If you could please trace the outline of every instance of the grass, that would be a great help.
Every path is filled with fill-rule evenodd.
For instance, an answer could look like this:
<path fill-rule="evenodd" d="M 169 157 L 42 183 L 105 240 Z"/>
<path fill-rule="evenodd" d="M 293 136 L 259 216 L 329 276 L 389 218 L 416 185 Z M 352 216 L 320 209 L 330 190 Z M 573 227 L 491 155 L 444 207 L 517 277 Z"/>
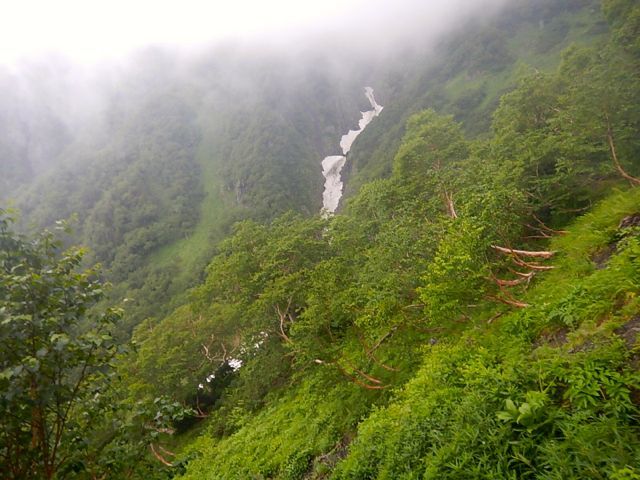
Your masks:
<path fill-rule="evenodd" d="M 351 383 L 331 381 L 323 371 L 308 376 L 299 384 L 288 389 L 286 393 L 272 397 L 267 407 L 253 416 L 243 413 L 240 405 L 237 409 L 240 417 L 238 431 L 229 437 L 218 439 L 206 435 L 185 449 L 184 453 L 198 458 L 189 464 L 186 479 L 211 480 L 219 479 L 230 480 L 242 480 L 250 478 L 302 478 L 294 475 L 295 472 L 304 473 L 311 468 L 312 459 L 335 449 L 347 433 L 352 430 L 359 419 L 366 414 L 371 400 L 368 392 Z"/>

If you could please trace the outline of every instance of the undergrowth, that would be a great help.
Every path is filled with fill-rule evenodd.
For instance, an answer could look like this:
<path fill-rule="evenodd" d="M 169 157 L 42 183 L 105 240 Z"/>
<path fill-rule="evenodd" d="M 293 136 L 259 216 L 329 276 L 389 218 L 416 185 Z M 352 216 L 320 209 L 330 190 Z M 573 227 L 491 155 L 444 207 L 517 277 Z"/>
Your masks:
<path fill-rule="evenodd" d="M 554 270 L 539 275 L 524 296 L 530 307 L 508 311 L 500 317 L 470 319 L 466 331 L 422 348 L 423 362 L 407 384 L 393 394 L 389 402 L 376 405 L 370 393 L 348 382 L 332 382 L 318 372 L 272 401 L 256 416 L 239 418 L 236 433 L 222 439 L 206 434 L 187 448 L 192 459 L 185 478 L 194 479 L 407 479 L 532 478 L 549 479 L 596 478 L 627 479 L 640 478 L 640 428 L 639 423 L 640 385 L 638 340 L 626 326 L 638 320 L 640 284 L 640 240 L 635 229 L 618 229 L 621 219 L 640 210 L 640 191 L 616 192 L 551 242 Z"/>

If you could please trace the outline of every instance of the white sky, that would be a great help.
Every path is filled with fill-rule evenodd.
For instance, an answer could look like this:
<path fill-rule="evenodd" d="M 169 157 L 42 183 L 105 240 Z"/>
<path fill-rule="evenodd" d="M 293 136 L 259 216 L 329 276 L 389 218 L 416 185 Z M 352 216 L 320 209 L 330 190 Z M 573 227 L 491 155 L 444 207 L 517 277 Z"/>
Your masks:
<path fill-rule="evenodd" d="M 329 22 L 333 18 L 365 8 L 365 0 L 138 0 L 0 0 L 0 63 L 12 63 L 22 57 L 44 52 L 61 52 L 80 62 L 90 62 L 127 53 L 131 49 L 153 43 L 189 45 L 232 36 L 249 36 L 262 33 L 282 32 L 312 28 L 320 22 Z"/>

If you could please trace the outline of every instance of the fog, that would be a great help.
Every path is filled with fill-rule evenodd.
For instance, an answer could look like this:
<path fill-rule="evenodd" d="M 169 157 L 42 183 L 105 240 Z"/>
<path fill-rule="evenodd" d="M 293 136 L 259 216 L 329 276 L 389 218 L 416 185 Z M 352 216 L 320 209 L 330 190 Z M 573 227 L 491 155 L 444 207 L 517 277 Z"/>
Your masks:
<path fill-rule="evenodd" d="M 114 0 L 107 2 L 80 0 L 24 0 L 4 5 L 0 25 L 0 63 L 15 66 L 26 60 L 53 53 L 69 58 L 74 62 L 88 65 L 121 59 L 132 52 L 151 45 L 161 45 L 193 52 L 219 42 L 238 41 L 262 45 L 266 44 L 297 48 L 310 42 L 332 44 L 341 43 L 353 46 L 382 48 L 398 41 L 406 41 L 417 37 L 434 37 L 467 19 L 489 14 L 505 0 L 318 0 L 301 2 L 296 0 L 236 0 L 232 1 L 178 0 Z"/>
<path fill-rule="evenodd" d="M 344 89 L 326 102 L 339 102 L 355 118 L 333 111 L 342 124 L 330 127 L 346 131 L 356 126 L 358 109 L 368 107 L 362 94 L 363 86 L 373 86 L 383 105 L 388 99 L 380 82 L 390 62 L 401 71 L 400 50 L 407 62 L 421 62 L 444 35 L 490 19 L 508 0 L 318 0 L 301 2 L 296 0 L 236 0 L 232 1 L 176 0 L 114 0 L 107 2 L 80 0 L 26 0 L 5 3 L 0 21 L 0 122 L 4 127 L 0 139 L 0 190 L 10 191 L 70 157 L 67 150 L 78 143 L 97 145 L 96 135 L 108 138 L 107 126 L 129 117 L 151 91 L 159 98 L 174 87 L 181 90 L 184 99 L 198 103 L 214 97 L 233 106 L 240 102 L 248 110 L 259 107 L 295 110 L 298 101 L 319 85 L 330 90 Z M 403 55 L 408 51 L 419 52 L 419 58 Z"/>
<path fill-rule="evenodd" d="M 158 82 L 177 75 L 198 76 L 198 65 L 216 62 L 222 66 L 217 72 L 235 82 L 248 82 L 247 88 L 255 88 L 254 79 L 242 79 L 236 74 L 252 64 L 278 61 L 287 71 L 295 68 L 308 69 L 315 60 L 319 68 L 329 69 L 349 78 L 353 70 L 384 64 L 387 57 L 395 58 L 400 49 L 430 50 L 444 34 L 491 17 L 507 0 L 316 0 L 303 2 L 296 0 L 227 0 L 113 0 L 109 2 L 90 0 L 24 0 L 4 4 L 0 24 L 0 92 L 24 103 L 46 104 L 46 108 L 65 118 L 73 130 L 86 124 L 86 117 L 104 108 L 106 92 L 116 92 L 123 82 Z"/>

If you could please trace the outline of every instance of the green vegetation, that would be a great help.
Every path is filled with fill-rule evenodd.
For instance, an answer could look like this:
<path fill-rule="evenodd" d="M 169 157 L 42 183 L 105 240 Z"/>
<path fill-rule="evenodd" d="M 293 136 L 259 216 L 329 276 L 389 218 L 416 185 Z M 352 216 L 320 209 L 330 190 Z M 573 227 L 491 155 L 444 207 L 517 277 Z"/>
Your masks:
<path fill-rule="evenodd" d="M 454 121 L 428 110 L 412 117 L 394 161 L 392 177 L 365 185 L 340 215 L 315 226 L 311 220 L 284 217 L 267 226 L 243 224 L 210 266 L 208 280 L 194 293 L 193 313 L 202 317 L 197 334 L 240 346 L 233 354 L 245 363 L 223 394 L 210 408 L 206 429 L 185 451 L 197 457 L 187 465 L 187 478 L 634 478 L 639 458 L 636 348 L 638 245 L 634 224 L 640 205 L 638 190 L 609 194 L 611 186 L 624 181 L 636 185 L 638 147 L 629 131 L 636 131 L 637 78 L 633 72 L 637 61 L 613 43 L 598 50 L 569 48 L 555 74 L 526 74 L 514 91 L 503 97 L 493 120 L 493 137 L 468 144 Z M 604 197 L 608 197 L 571 227 L 566 224 Z M 610 61 L 615 61 L 621 77 L 597 73 L 611 70 Z M 614 151 L 626 150 L 625 163 L 617 163 Z M 179 355 L 167 363 L 179 365 Z"/>
<path fill-rule="evenodd" d="M 74 247 L 64 250 L 62 232 L 44 231 L 33 238 L 25 237 L 11 230 L 15 218 L 0 210 L 0 332 L 3 341 L 0 347 L 0 404 L 1 414 L 0 453 L 2 478 L 15 479 L 94 478 L 107 472 L 120 478 L 167 478 L 163 471 L 148 458 L 147 449 L 158 437 L 171 431 L 171 426 L 193 412 L 164 397 L 157 397 L 148 402 L 127 402 L 117 371 L 118 357 L 127 353 L 127 347 L 115 338 L 114 333 L 122 319 L 123 311 L 119 308 L 96 309 L 108 286 L 98 281 L 96 268 L 81 270 L 84 250 Z M 70 232 L 65 223 L 59 222 L 56 230 Z"/>
<path fill-rule="evenodd" d="M 102 286 L 95 280 L 95 271 L 75 272 L 82 258 L 82 250 L 76 249 L 60 252 L 61 245 L 50 232 L 45 232 L 32 241 L 16 235 L 10 230 L 11 219 L 2 211 L 0 221 L 0 332 L 2 339 L 0 350 L 0 405 L 2 422 L 0 448 L 4 474 L 8 478 L 55 478 L 60 469 L 68 468 L 69 459 L 79 457 L 84 435 L 100 402 L 92 397 L 109 375 L 118 347 L 111 334 L 114 324 L 121 318 L 121 312 L 110 310 L 96 316 L 88 315 L 89 308 L 103 296 Z"/>
<path fill-rule="evenodd" d="M 349 173 L 348 194 L 355 194 L 364 183 L 381 176 L 388 176 L 391 172 L 389 160 L 400 145 L 407 119 L 422 109 L 433 108 L 440 112 L 452 114 L 470 137 L 484 137 L 490 133 L 492 115 L 502 95 L 515 88 L 524 71 L 553 72 L 561 61 L 561 52 L 572 44 L 587 46 L 603 42 L 608 31 L 598 0 L 544 0 L 533 5 L 525 0 L 508 2 L 504 12 L 493 24 L 487 25 L 477 22 L 463 25 L 440 44 L 435 53 L 430 51 L 412 58 L 408 68 L 406 59 L 396 65 L 392 58 L 388 67 L 393 72 L 379 79 L 384 86 L 382 103 L 386 105 L 385 114 L 360 136 L 345 170 Z M 405 72 L 409 67 L 413 72 L 409 82 Z"/>
<path fill-rule="evenodd" d="M 119 327 L 119 335 L 129 339 L 133 328 L 146 318 L 161 319 L 186 300 L 185 292 L 199 282 L 218 242 L 228 235 L 234 222 L 247 218 L 265 221 L 293 208 L 310 215 L 321 208 L 322 178 L 319 163 L 324 153 L 333 153 L 340 135 L 356 119 L 361 88 L 356 78 L 344 83 L 328 66 L 323 72 L 323 61 L 315 61 L 305 69 L 285 67 L 277 54 L 266 53 L 258 60 L 237 66 L 223 49 L 193 66 L 189 82 L 166 67 L 169 60 L 161 55 L 146 57 L 126 81 L 121 82 L 100 119 L 71 139 L 60 134 L 55 137 L 66 143 L 51 154 L 53 169 L 30 167 L 35 180 L 21 190 L 17 177 L 6 177 L 16 190 L 0 191 L 2 199 L 13 196 L 23 219 L 22 230 L 52 226 L 57 219 L 75 217 L 73 242 L 90 246 L 90 260 L 102 263 L 105 277 L 114 284 L 110 298 L 129 298 L 126 322 Z M 19 173 L 6 159 L 30 166 L 19 155 L 8 152 L 0 160 L 3 170 Z M 8 147 L 29 151 L 30 147 L 15 142 Z M 37 131 L 34 135 L 49 139 L 47 131 Z M 235 81 L 239 78 L 251 79 L 244 83 Z"/>
<path fill-rule="evenodd" d="M 0 451 L 8 459 L 14 445 L 32 446 L 23 465 L 11 459 L 12 479 L 56 464 L 41 447 L 52 444 L 36 436 L 44 406 L 74 401 L 60 430 L 71 439 L 58 442 L 71 453 L 44 478 L 99 478 L 104 472 L 117 478 L 256 479 L 490 479 L 640 478 L 640 162 L 640 52 L 637 41 L 640 7 L 632 0 L 604 0 L 602 19 L 587 0 L 536 3 L 517 2 L 495 21 L 442 43 L 446 58 L 429 81 L 396 89 L 397 99 L 420 90 L 420 102 L 390 104 L 354 146 L 354 191 L 339 214 L 325 219 L 317 213 L 313 147 L 328 142 L 332 135 L 302 136 L 319 117 L 330 124 L 328 104 L 301 94 L 309 78 L 299 76 L 288 102 L 275 106 L 266 100 L 284 84 L 278 74 L 256 67 L 267 93 L 250 98 L 242 85 L 209 91 L 209 103 L 196 107 L 191 95 L 175 95 L 157 112 L 154 102 L 133 108 L 143 121 L 122 125 L 121 148 L 140 150 L 118 165 L 121 171 L 80 215 L 81 236 L 96 244 L 95 258 L 105 261 L 117 294 L 137 292 L 132 319 L 119 324 L 120 333 L 133 328 L 133 347 L 116 355 L 114 336 L 95 337 L 93 317 L 101 311 L 102 288 L 92 272 L 77 274 L 81 253 L 63 254 L 49 233 L 32 242 L 11 232 L 3 222 L 2 334 L 10 340 L 4 354 L 51 343 L 4 366 L 0 378 L 8 426 Z M 47 362 L 70 369 L 54 379 L 77 379 L 86 338 L 109 358 L 91 358 L 85 403 L 74 394 L 52 403 L 32 393 L 34 377 Z M 42 317 L 61 332 L 28 328 Z M 331 84 L 317 79 L 317 96 L 327 95 Z M 537 70 L 517 65 L 522 59 L 546 68 Z M 90 199 L 90 189 L 71 189 L 81 198 Z M 68 351 L 77 356 L 56 363 L 57 356 Z M 490 125 L 474 122 L 491 111 Z M 22 418 L 13 426 L 15 400 Z M 91 170 L 97 182 L 108 169 Z M 163 174 L 148 174 L 158 164 Z M 391 122 L 379 140 L 372 139 Z"/>
<path fill-rule="evenodd" d="M 637 423 L 639 375 L 637 369 L 636 334 L 628 334 L 637 328 L 638 266 L 636 260 L 638 239 L 632 231 L 618 230 L 619 219 L 638 211 L 640 196 L 636 190 L 624 194 L 615 194 L 569 229 L 567 233 L 550 244 L 559 257 L 551 271 L 522 298 L 531 305 L 525 310 L 509 313 L 499 318 L 479 316 L 462 336 L 425 349 L 422 366 L 389 406 L 377 411 L 359 425 L 357 437 L 346 460 L 340 464 L 334 478 L 635 478 L 640 451 Z M 590 258 L 613 241 L 616 245 L 605 268 L 594 265 Z M 587 241 L 581 237 L 586 233 L 592 237 Z"/>

